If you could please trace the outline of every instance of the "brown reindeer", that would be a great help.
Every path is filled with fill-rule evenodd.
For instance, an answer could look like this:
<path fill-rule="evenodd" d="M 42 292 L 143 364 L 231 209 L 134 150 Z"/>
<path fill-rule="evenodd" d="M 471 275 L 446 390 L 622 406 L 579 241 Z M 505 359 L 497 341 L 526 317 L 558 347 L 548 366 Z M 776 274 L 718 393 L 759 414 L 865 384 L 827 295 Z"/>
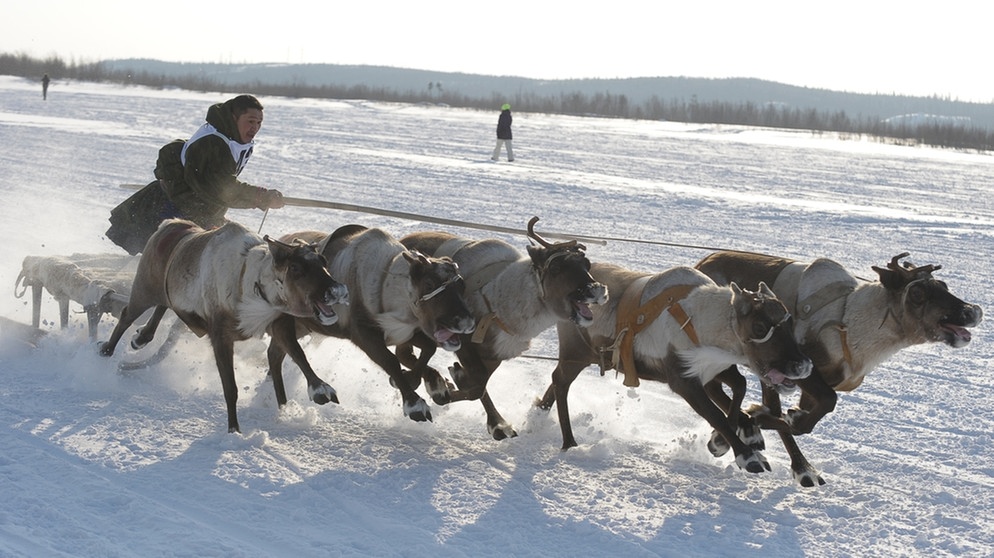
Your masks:
<path fill-rule="evenodd" d="M 480 399 L 487 413 L 487 429 L 496 440 L 517 436 L 512 426 L 498 413 L 485 389 L 489 378 L 502 362 L 521 355 L 530 345 L 532 339 L 559 321 L 569 321 L 583 328 L 593 320 L 590 305 L 604 304 L 608 296 L 607 289 L 589 275 L 590 263 L 584 254 L 585 247 L 574 240 L 558 243 L 549 242 L 533 231 L 538 218 L 533 216 L 527 227 L 528 237 L 539 245 L 528 245 L 526 256 L 508 243 L 494 239 L 474 241 L 443 232 L 415 233 L 400 240 L 406 247 L 435 256 L 449 256 L 457 263 L 466 283 L 465 299 L 478 323 L 472 338 L 466 336 L 460 349 L 455 352 L 459 361 L 449 370 L 459 390 L 452 400 Z M 405 363 L 413 361 L 413 354 L 408 345 L 398 347 L 398 355 Z"/>
<path fill-rule="evenodd" d="M 150 342 L 166 309 L 171 309 L 198 336 L 208 335 L 221 379 L 227 408 L 229 432 L 240 432 L 236 411 L 238 393 L 233 366 L 233 342 L 261 335 L 272 322 L 284 314 L 302 317 L 313 317 L 328 325 L 338 319 L 331 305 L 347 301 L 348 294 L 345 286 L 333 280 L 326 268 L 326 261 L 313 247 L 305 244 L 291 245 L 256 235 L 237 223 L 230 222 L 219 228 L 206 231 L 190 221 L 171 219 L 163 222 L 148 241 L 140 259 L 128 302 L 109 340 L 101 346 L 100 354 L 111 356 L 123 334 L 141 314 L 154 307 L 153 315 L 132 341 L 132 347 L 139 348 Z"/>
<path fill-rule="evenodd" d="M 298 239 L 316 244 L 327 260 L 329 271 L 344 281 L 350 293 L 350 304 L 336 309 L 340 320 L 328 326 L 312 318 L 300 318 L 287 315 L 274 322 L 270 329 L 273 338 L 268 349 L 269 365 L 280 405 L 287 403 L 282 377 L 282 363 L 287 352 L 307 378 L 310 392 L 322 393 L 330 400 L 338 402 L 335 390 L 318 378 L 308 363 L 297 340 L 307 333 L 349 339 L 390 376 L 391 382 L 402 394 L 404 414 L 415 421 L 432 420 L 430 408 L 417 394 L 389 346 L 410 342 L 417 344 L 423 353 L 410 376 L 434 376 L 434 382 L 426 382 L 429 392 L 438 404 L 449 402 L 449 387 L 436 370 L 433 375 L 424 370 L 437 345 L 453 352 L 460 347 L 460 335 L 472 333 L 476 324 L 462 297 L 464 284 L 457 265 L 450 258 L 430 258 L 408 249 L 383 230 L 347 224 L 330 235 L 314 231 L 292 233 L 282 238 L 288 242 Z"/>
<path fill-rule="evenodd" d="M 897 254 L 884 268 L 872 266 L 880 282 L 860 281 L 833 260 L 821 259 L 808 263 L 770 256 L 737 252 L 717 252 L 706 257 L 695 266 L 720 284 L 735 282 L 746 287 L 765 281 L 796 316 L 795 334 L 803 349 L 814 361 L 814 373 L 797 383 L 801 391 L 800 404 L 783 415 L 779 391 L 763 385 L 763 407 L 754 407 L 750 413 L 760 426 L 777 430 L 790 456 L 793 475 L 802 486 L 824 485 L 824 480 L 805 458 L 794 440 L 794 435 L 809 433 L 824 416 L 834 410 L 838 397 L 836 392 L 856 389 L 872 369 L 903 348 L 925 343 L 941 342 L 953 347 L 964 347 L 972 338 L 967 328 L 980 324 L 983 312 L 979 306 L 961 300 L 949 292 L 948 286 L 931 275 L 942 266 L 932 265 L 917 267 L 908 262 L 899 263 L 908 253 Z M 744 394 L 732 387 L 732 401 L 722 394 L 719 385 L 711 390 L 720 404 L 738 407 Z M 739 374 L 732 367 L 717 380 L 724 381 Z M 718 445 L 711 450 L 717 454 L 728 449 Z"/>
<path fill-rule="evenodd" d="M 613 293 L 621 293 L 607 304 L 593 309 L 593 322 L 584 331 L 565 323 L 558 324 L 559 362 L 552 375 L 552 382 L 539 403 L 540 407 L 547 410 L 556 403 L 563 440 L 562 450 L 578 445 L 571 430 L 567 399 L 569 387 L 582 369 L 599 362 L 604 369 L 617 368 L 625 374 L 625 385 L 638 386 L 640 379 L 664 382 L 725 438 L 733 449 L 738 466 L 754 474 L 771 469 L 762 454 L 739 438 L 737 427 L 709 397 L 704 386 L 729 365 L 745 364 L 767 384 L 773 385 L 803 378 L 810 374 L 811 362 L 799 349 L 793 337 L 791 315 L 765 284 L 760 284 L 756 292 L 741 290 L 734 284 L 721 287 L 703 274 L 689 267 L 676 267 L 657 274 L 638 273 L 615 265 L 594 263 L 590 273 Z"/>

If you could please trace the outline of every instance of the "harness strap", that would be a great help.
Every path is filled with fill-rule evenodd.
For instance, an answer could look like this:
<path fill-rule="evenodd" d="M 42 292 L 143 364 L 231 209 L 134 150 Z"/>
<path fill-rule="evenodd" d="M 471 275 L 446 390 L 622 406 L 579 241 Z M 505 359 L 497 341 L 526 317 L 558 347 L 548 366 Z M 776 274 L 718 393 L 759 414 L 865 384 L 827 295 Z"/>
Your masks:
<path fill-rule="evenodd" d="M 484 302 L 487 307 L 488 312 L 480 320 L 471 338 L 471 342 L 477 344 L 482 343 L 491 324 L 496 323 L 501 330 L 512 336 L 512 333 L 506 325 L 493 310 L 489 301 L 486 296 L 482 296 Z"/>
<path fill-rule="evenodd" d="M 511 263 L 505 260 L 498 260 L 485 265 L 470 275 L 463 274 L 466 295 L 478 292 L 482 287 L 490 282 Z M 472 343 L 482 343 L 490 326 L 495 323 L 506 333 L 512 334 L 506 325 L 493 310 L 490 301 L 481 293 L 482 298 L 487 308 L 487 312 L 479 321 L 471 338 Z M 458 238 L 453 238 L 442 243 L 432 256 L 439 257 L 447 256 L 454 259 L 458 252 L 475 241 Z"/>
<path fill-rule="evenodd" d="M 844 361 L 848 366 L 850 371 L 854 371 L 851 349 L 848 340 L 848 328 L 842 321 L 829 321 L 822 325 L 821 330 L 828 328 L 833 328 L 838 330 L 842 347 Z M 838 391 L 850 391 L 856 389 L 862 382 L 865 376 L 861 375 L 854 378 L 848 378 L 838 385 L 832 388 Z"/>
<path fill-rule="evenodd" d="M 625 290 L 619 303 L 616 321 L 613 361 L 614 367 L 624 374 L 624 386 L 637 387 L 639 382 L 634 355 L 634 339 L 636 335 L 653 323 L 663 310 L 667 309 L 695 345 L 699 344 L 697 336 L 689 317 L 678 303 L 697 287 L 690 285 L 678 285 L 665 289 L 644 304 L 640 303 L 645 286 L 653 276 L 645 276 L 636 280 Z"/>
<path fill-rule="evenodd" d="M 830 303 L 847 296 L 855 290 L 851 284 L 843 282 L 836 282 L 824 286 L 814 293 L 802 300 L 798 300 L 795 309 L 798 320 L 806 320 L 819 310 Z"/>

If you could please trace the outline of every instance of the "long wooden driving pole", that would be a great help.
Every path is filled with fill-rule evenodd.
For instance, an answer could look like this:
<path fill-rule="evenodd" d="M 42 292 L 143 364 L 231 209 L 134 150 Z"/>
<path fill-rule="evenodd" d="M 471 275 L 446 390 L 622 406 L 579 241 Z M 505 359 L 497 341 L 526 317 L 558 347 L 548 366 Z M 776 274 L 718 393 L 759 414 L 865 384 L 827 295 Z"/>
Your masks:
<path fill-rule="evenodd" d="M 493 225 L 487 225 L 451 219 L 427 216 L 418 214 L 389 210 L 330 201 L 283 196 L 284 203 L 288 206 L 321 208 L 360 212 L 451 226 L 523 235 L 527 234 L 526 229 L 518 229 Z M 565 240 L 574 240 L 591 244 L 606 245 L 606 240 L 577 235 L 547 232 L 543 231 L 541 236 Z"/>

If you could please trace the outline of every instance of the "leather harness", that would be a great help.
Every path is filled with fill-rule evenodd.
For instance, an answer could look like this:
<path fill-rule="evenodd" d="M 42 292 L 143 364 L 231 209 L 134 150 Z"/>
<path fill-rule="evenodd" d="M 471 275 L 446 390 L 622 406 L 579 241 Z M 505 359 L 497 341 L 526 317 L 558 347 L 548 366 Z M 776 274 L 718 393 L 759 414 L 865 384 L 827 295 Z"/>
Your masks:
<path fill-rule="evenodd" d="M 668 311 L 695 346 L 700 343 L 690 318 L 678 302 L 684 298 L 697 287 L 693 285 L 677 285 L 664 290 L 643 304 L 640 303 L 646 285 L 653 276 L 640 277 L 626 288 L 619 302 L 616 321 L 614 349 L 612 361 L 615 368 L 624 374 L 624 386 L 635 387 L 640 385 L 634 357 L 634 340 L 636 335 L 653 323 L 664 310 Z"/>
<path fill-rule="evenodd" d="M 478 292 L 481 288 L 492 280 L 507 267 L 508 262 L 501 260 L 490 263 L 477 270 L 469 277 L 464 276 L 465 286 L 465 293 Z M 496 324 L 502 330 L 510 335 L 512 333 L 493 309 L 489 300 L 484 294 L 480 293 L 482 299 L 487 308 L 487 313 L 480 320 L 471 338 L 472 343 L 482 343 L 489 328 L 492 324 Z M 455 254 L 474 241 L 458 238 L 453 238 L 442 243 L 433 255 L 438 258 L 446 256 L 455 259 Z"/>
<path fill-rule="evenodd" d="M 856 289 L 845 280 L 827 284 L 802 300 L 797 300 L 794 306 L 796 316 L 799 322 L 806 322 L 819 310 L 825 306 L 840 299 L 845 299 Z M 841 319 L 837 320 L 827 320 L 818 328 L 818 333 L 829 328 L 836 329 L 839 334 L 844 361 L 851 372 L 855 372 L 850 345 L 848 341 L 848 329 L 845 323 Z M 842 391 L 850 391 L 857 388 L 863 379 L 863 375 L 855 379 L 848 378 L 832 389 Z M 774 284 L 774 292 L 777 288 L 776 282 L 780 279 L 779 275 Z M 845 315 L 845 305 L 843 305 L 841 316 Z"/>

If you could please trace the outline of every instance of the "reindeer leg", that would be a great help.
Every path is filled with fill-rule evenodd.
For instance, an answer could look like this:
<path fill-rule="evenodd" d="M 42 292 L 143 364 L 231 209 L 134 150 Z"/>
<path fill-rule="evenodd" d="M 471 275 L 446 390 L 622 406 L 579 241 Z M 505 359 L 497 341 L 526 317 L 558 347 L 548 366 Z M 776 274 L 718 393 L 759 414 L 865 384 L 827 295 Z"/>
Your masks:
<path fill-rule="evenodd" d="M 572 383 L 583 369 L 597 360 L 597 355 L 592 350 L 582 335 L 577 335 L 578 331 L 575 325 L 561 323 L 556 325 L 559 342 L 559 359 L 557 365 L 552 374 L 551 383 L 543 396 L 537 403 L 539 407 L 545 410 L 550 410 L 553 404 L 557 404 L 557 412 L 561 430 L 563 451 L 578 445 L 574 437 L 572 430 L 568 404 L 568 393 Z"/>
<path fill-rule="evenodd" d="M 511 424 L 507 422 L 497 410 L 486 390 L 486 385 L 490 377 L 502 361 L 496 360 L 485 360 L 474 347 L 469 344 L 464 344 L 457 352 L 459 361 L 450 368 L 450 373 L 459 389 L 453 396 L 453 401 L 465 399 L 480 399 L 486 413 L 488 431 L 495 440 L 501 440 L 518 435 Z"/>
<path fill-rule="evenodd" d="M 806 434 L 811 432 L 816 424 L 825 416 L 834 411 L 838 400 L 838 396 L 834 389 L 826 383 L 817 371 L 806 378 L 797 382 L 802 392 L 799 408 L 789 410 L 787 420 L 794 434 Z"/>
<path fill-rule="evenodd" d="M 129 304 L 122 309 L 121 315 L 108 341 L 103 344 L 100 349 L 101 356 L 113 356 L 116 346 L 125 332 L 139 316 L 152 306 L 139 301 L 129 302 Z M 156 306 L 157 313 L 161 308 L 164 313 L 165 306 Z"/>
<path fill-rule="evenodd" d="M 269 372 L 272 377 L 279 407 L 285 406 L 287 399 L 282 374 L 282 363 L 285 355 L 289 355 L 291 359 L 299 368 L 307 381 L 309 398 L 315 403 L 322 405 L 330 402 L 339 403 L 336 390 L 317 375 L 311 366 L 297 338 L 296 331 L 296 319 L 292 316 L 284 314 L 271 323 L 269 329 L 272 338 L 267 353 Z"/>
<path fill-rule="evenodd" d="M 395 387 L 401 392 L 404 414 L 414 421 L 421 422 L 432 420 L 430 409 L 428 405 L 414 390 L 404 376 L 400 363 L 397 357 L 383 341 L 383 332 L 377 328 L 362 325 L 366 320 L 357 319 L 356 324 L 352 331 L 351 341 L 357 346 L 374 362 L 386 371 Z"/>
<path fill-rule="evenodd" d="M 507 438 L 516 437 L 517 433 L 511 424 L 506 421 L 496 408 L 491 399 L 488 392 L 484 391 L 484 393 L 481 397 L 480 400 L 485 410 L 487 418 L 487 428 L 494 440 L 502 440 Z"/>
<path fill-rule="evenodd" d="M 685 369 L 676 353 L 672 352 L 665 360 L 663 368 L 668 372 L 666 376 L 671 389 L 686 400 L 695 411 L 723 436 L 734 452 L 736 464 L 747 471 L 753 473 L 759 473 L 771 470 L 770 465 L 759 451 L 752 449 L 742 441 L 729 423 L 725 414 L 710 398 L 698 378 L 686 378 L 681 374 Z"/>
<path fill-rule="evenodd" d="M 816 485 L 824 485 L 825 481 L 816 470 L 807 460 L 801 451 L 791 431 L 791 426 L 780 417 L 766 411 L 766 409 L 754 408 L 752 418 L 758 426 L 764 429 L 776 430 L 791 460 L 790 468 L 795 481 L 804 487 L 812 487 Z"/>
<path fill-rule="evenodd" d="M 419 379 L 423 378 L 427 390 L 433 401 L 438 405 L 446 405 L 453 401 L 452 392 L 455 391 L 455 386 L 445 378 L 435 369 L 428 364 L 433 355 L 437 352 L 437 343 L 419 330 L 412 339 L 411 342 L 420 349 L 420 355 L 415 362 L 405 363 L 416 374 Z M 417 388 L 412 379 L 412 388 Z M 413 356 L 413 351 L 409 354 Z"/>
<path fill-rule="evenodd" d="M 415 355 L 414 350 L 415 344 L 412 340 L 396 346 L 394 352 L 399 362 L 408 369 L 403 372 L 411 388 L 416 390 L 420 385 L 424 374 L 421 370 L 422 365 L 427 367 L 427 360 L 431 356 L 425 357 L 423 348 L 420 352 L 420 355 Z M 437 401 L 435 403 L 444 404 Z M 439 372 L 433 371 L 437 374 Z"/>
<path fill-rule="evenodd" d="M 725 370 L 703 387 L 709 397 L 727 416 L 729 424 L 742 440 L 752 448 L 760 451 L 765 449 L 765 442 L 760 431 L 746 414 L 742 412 L 741 407 L 747 388 L 746 378 L 733 366 Z M 713 430 L 711 437 L 707 445 L 710 452 L 716 457 L 722 456 L 731 449 L 722 435 Z M 722 388 L 722 385 L 727 385 L 732 393 L 731 399 Z"/>
<path fill-rule="evenodd" d="M 790 467 L 794 478 L 802 487 L 813 487 L 816 483 L 823 486 L 825 482 L 817 470 L 808 461 L 801 451 L 795 440 L 791 424 L 782 418 L 782 404 L 777 389 L 763 385 L 763 408 L 753 408 L 752 415 L 757 425 L 763 428 L 776 430 L 791 460 Z"/>
<path fill-rule="evenodd" d="M 240 432 L 237 416 L 237 407 L 238 391 L 233 364 L 234 342 L 231 331 L 234 331 L 234 325 L 230 319 L 220 318 L 209 325 L 209 336 L 214 354 L 216 364 L 221 380 L 228 418 L 228 433 Z"/>
<path fill-rule="evenodd" d="M 283 315 L 268 326 L 271 337 L 267 350 L 268 374 L 272 380 L 275 394 L 277 399 L 278 407 L 282 408 L 286 405 L 287 400 L 282 371 L 282 366 L 286 353 L 277 338 L 285 334 L 281 332 L 287 325 L 287 321 L 282 318 L 287 317 L 291 325 L 295 324 L 295 320 L 291 317 Z M 294 331 L 292 334 L 296 340 Z"/>
<path fill-rule="evenodd" d="M 552 399 L 556 404 L 562 439 L 562 451 L 578 445 L 573 434 L 569 412 L 568 399 L 568 392 L 572 383 L 589 363 L 575 360 L 568 361 L 561 358 L 552 375 L 552 383 L 543 398 L 543 402 L 549 399 L 549 389 L 553 392 Z M 548 402 L 551 408 L 552 401 Z"/>
<path fill-rule="evenodd" d="M 733 401 L 723 390 L 722 385 L 730 385 L 734 398 L 736 394 L 736 383 L 730 376 L 739 374 L 734 366 L 725 370 L 708 383 L 704 385 L 704 389 L 711 401 L 725 412 L 728 417 L 729 425 L 737 431 L 737 423 L 733 421 L 733 415 L 730 411 L 733 405 Z M 732 448 L 717 430 L 713 430 L 707 445 L 709 452 L 715 457 L 720 457 L 728 452 Z M 743 387 L 743 400 L 745 389 Z"/>
<path fill-rule="evenodd" d="M 138 350 L 142 348 L 152 341 L 159 325 L 167 309 L 167 306 L 157 306 L 149 320 L 143 326 L 139 327 L 136 333 L 133 337 L 130 344 L 133 350 Z"/>

